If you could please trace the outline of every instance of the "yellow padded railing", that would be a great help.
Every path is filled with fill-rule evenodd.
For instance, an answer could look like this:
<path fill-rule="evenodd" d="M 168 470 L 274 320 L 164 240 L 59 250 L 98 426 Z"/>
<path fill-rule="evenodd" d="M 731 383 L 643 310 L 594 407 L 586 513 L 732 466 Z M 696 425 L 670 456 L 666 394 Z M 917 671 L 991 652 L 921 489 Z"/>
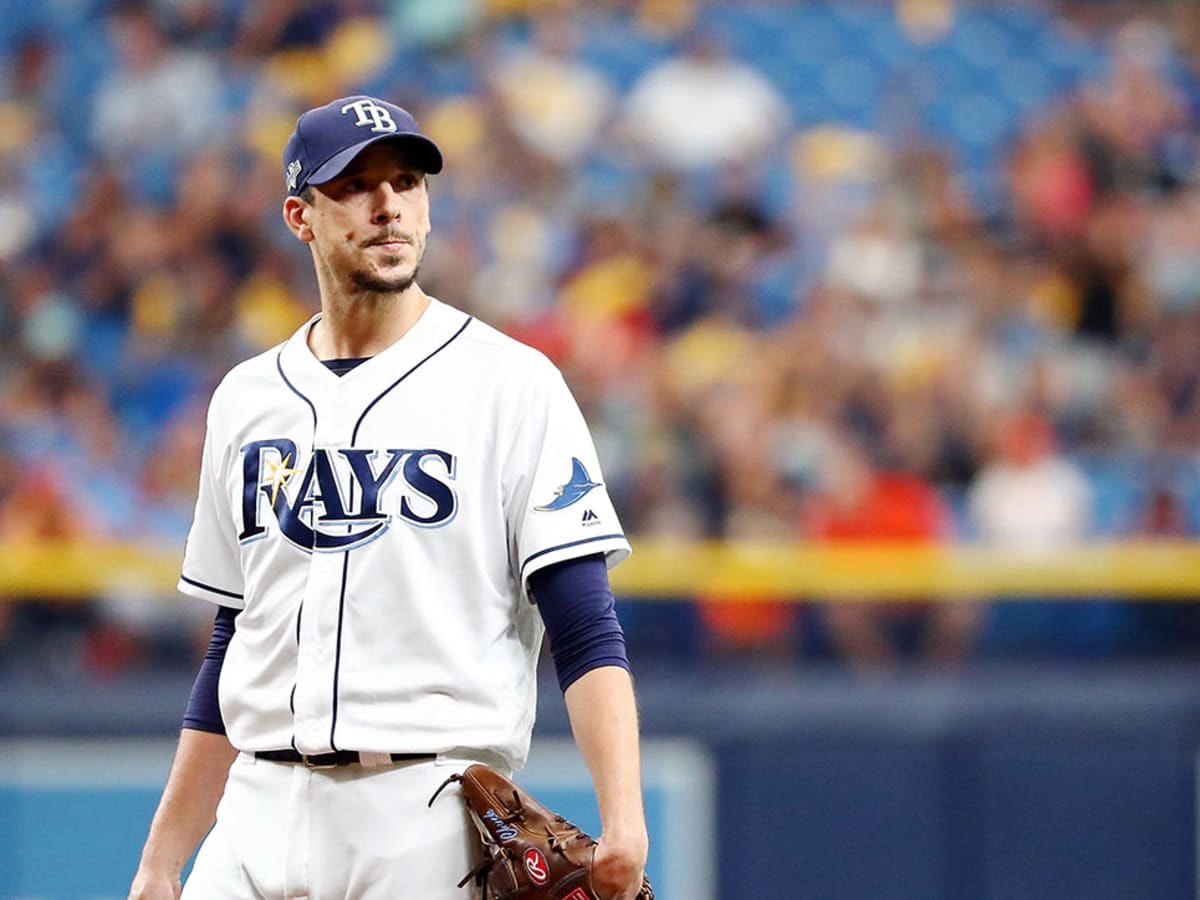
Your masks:
<path fill-rule="evenodd" d="M 653 598 L 676 597 L 743 599 L 861 599 L 887 601 L 918 598 L 957 599 L 1036 596 L 1069 598 L 1095 596 L 1185 600 L 1200 597 L 1200 541 L 1131 541 L 1094 543 L 1032 554 L 977 545 L 855 544 L 672 542 L 634 539 L 635 554 L 611 573 L 614 589 L 619 595 Z M 0 596 L 13 599 L 83 599 L 105 595 L 173 595 L 181 552 L 122 543 L 0 544 Z"/>

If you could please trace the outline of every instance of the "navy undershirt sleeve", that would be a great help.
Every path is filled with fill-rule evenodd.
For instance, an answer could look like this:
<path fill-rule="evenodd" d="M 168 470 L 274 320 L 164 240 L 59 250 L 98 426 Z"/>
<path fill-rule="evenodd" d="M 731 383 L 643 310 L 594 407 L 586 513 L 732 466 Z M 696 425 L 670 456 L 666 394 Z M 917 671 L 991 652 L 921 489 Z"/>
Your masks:
<path fill-rule="evenodd" d="M 616 613 L 603 554 L 595 554 L 547 566 L 529 577 L 531 593 L 540 610 L 548 634 L 560 688 L 564 691 L 581 676 L 592 669 L 611 665 L 629 669 L 625 638 Z"/>
<path fill-rule="evenodd" d="M 220 711 L 218 693 L 219 678 L 228 645 L 235 631 L 235 619 L 239 611 L 230 607 L 220 606 L 216 614 L 210 643 L 196 677 L 182 723 L 184 728 L 225 735 L 226 731 Z"/>

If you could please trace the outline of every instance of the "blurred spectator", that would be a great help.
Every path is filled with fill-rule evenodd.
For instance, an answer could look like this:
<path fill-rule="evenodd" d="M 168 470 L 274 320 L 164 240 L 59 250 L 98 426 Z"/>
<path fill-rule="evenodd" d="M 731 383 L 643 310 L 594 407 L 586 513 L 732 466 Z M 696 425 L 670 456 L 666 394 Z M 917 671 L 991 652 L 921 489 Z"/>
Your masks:
<path fill-rule="evenodd" d="M 915 547 L 942 542 L 952 537 L 951 513 L 934 486 L 912 472 L 879 467 L 871 458 L 869 450 L 853 439 L 841 438 L 827 450 L 817 489 L 806 505 L 804 533 L 808 539 L 844 546 L 875 542 Z M 972 603 L 928 598 L 902 602 L 874 602 L 843 598 L 817 607 L 834 655 L 862 674 L 888 670 L 903 662 L 944 665 L 961 663 L 971 655 L 980 623 L 979 608 Z"/>
<path fill-rule="evenodd" d="M 711 450 L 712 487 L 721 518 L 718 536 L 729 541 L 752 543 L 756 541 L 780 542 L 794 539 L 798 492 L 785 482 L 771 460 L 771 445 L 763 439 L 771 420 L 773 398 L 769 383 L 770 371 L 761 361 L 742 359 L 739 368 L 705 389 L 698 399 L 696 420 L 697 434 Z M 763 595 L 747 590 L 745 596 L 712 598 L 701 593 L 700 619 L 705 629 L 708 655 L 713 659 L 742 658 L 768 662 L 793 657 L 798 633 L 798 608 L 783 597 Z"/>
<path fill-rule="evenodd" d="M 732 58 L 713 32 L 696 31 L 685 42 L 681 53 L 660 63 L 638 78 L 624 104 L 624 122 L 637 146 L 649 155 L 651 162 L 673 169 L 690 170 L 752 158 L 766 151 L 788 128 L 789 113 L 779 93 L 757 69 Z"/>
<path fill-rule="evenodd" d="M 401 47 L 450 48 L 466 38 L 478 23 L 483 14 L 484 0 L 397 0 L 392 3 L 391 20 L 393 33 Z"/>
<path fill-rule="evenodd" d="M 999 549 L 1012 550 L 1035 560 L 1041 554 L 1080 545 L 1092 532 L 1094 492 L 1080 466 L 1060 454 L 1053 427 L 1042 415 L 1026 410 L 999 417 L 995 426 L 990 457 L 971 486 L 968 500 L 971 523 L 978 537 Z M 1125 636 L 1132 616 L 1112 602 L 1049 600 L 1035 596 L 1024 596 L 991 606 L 984 648 L 990 654 L 1031 656 L 1094 654 L 1112 651 Z"/>
<path fill-rule="evenodd" d="M 1200 439 L 1200 369 L 1196 364 L 1200 350 L 1200 310 L 1181 315 L 1164 314 L 1155 325 L 1154 340 L 1147 359 L 1145 373 L 1154 386 L 1149 399 L 1158 409 L 1159 417 L 1153 436 L 1153 445 L 1177 451 L 1192 452 Z"/>
<path fill-rule="evenodd" d="M 1088 535 L 1091 525 L 1092 493 L 1085 476 L 1078 466 L 1059 453 L 1053 427 L 1045 418 L 1032 412 L 1023 411 L 1000 417 L 994 427 L 990 457 L 981 469 L 969 492 L 970 522 L 977 536 L 996 545 L 1035 555 L 1080 542 Z"/>
<path fill-rule="evenodd" d="M 0 668 L 34 672 L 39 678 L 51 674 L 76 674 L 89 670 L 92 661 L 87 644 L 87 636 L 94 623 L 94 611 L 84 597 L 32 604 L 29 597 L 0 597 Z M 0 497 L 0 545 L 12 553 L 39 543 L 68 543 L 88 536 L 82 522 L 68 503 L 70 485 L 60 481 L 57 474 L 43 467 L 4 461 L 1 465 L 11 476 L 7 488 Z"/>
<path fill-rule="evenodd" d="M 1056 244 L 1081 238 L 1095 202 L 1096 178 L 1077 133 L 1076 121 L 1069 108 L 1050 111 L 1044 120 L 1034 122 L 1019 138 L 1009 163 L 1009 172 L 1014 210 L 1021 226 L 1028 229 L 1033 238 Z"/>
<path fill-rule="evenodd" d="M 671 277 L 657 279 L 652 312 L 660 332 L 669 336 L 708 316 L 720 317 L 745 327 L 766 330 L 790 318 L 796 310 L 791 286 L 779 292 L 771 277 L 790 276 L 787 260 L 794 248 L 789 235 L 772 217 L 759 200 L 751 177 L 744 166 L 730 164 L 717 173 L 712 210 L 701 220 L 662 223 L 664 227 L 657 234 L 658 249 Z"/>
<path fill-rule="evenodd" d="M 295 49 L 313 50 L 321 45 L 332 34 L 338 23 L 360 3 L 353 1 L 341 4 L 325 0 L 263 0 L 243 7 L 235 50 L 251 59 L 262 58 L 273 52 Z"/>
<path fill-rule="evenodd" d="M 560 165 L 571 165 L 588 151 L 612 108 L 614 96 L 613 88 L 602 72 L 581 62 L 577 57 L 581 26 L 564 13 L 542 16 L 535 24 L 533 39 L 528 45 L 498 62 L 494 69 L 496 88 L 514 132 L 535 151 Z"/>
<path fill-rule="evenodd" d="M 1142 281 L 1152 290 L 1161 312 L 1183 314 L 1196 311 L 1200 304 L 1200 228 L 1195 227 L 1200 218 L 1200 191 L 1190 188 L 1164 200 L 1160 214 L 1147 222 L 1144 251 L 1136 261 Z"/>
<path fill-rule="evenodd" d="M 1082 93 L 1085 146 L 1097 188 L 1104 197 L 1126 192 L 1154 192 L 1173 189 L 1182 173 L 1175 170 L 1169 141 L 1184 130 L 1186 120 L 1182 100 L 1169 78 L 1171 37 L 1158 22 L 1134 17 L 1121 24 L 1112 35 L 1113 52 L 1108 76 L 1086 87 Z"/>
<path fill-rule="evenodd" d="M 93 138 L 98 150 L 119 166 L 129 186 L 150 191 L 149 198 L 158 199 L 168 191 L 173 172 L 160 170 L 220 139 L 224 114 L 221 73 L 213 58 L 172 44 L 159 23 L 154 6 L 142 0 L 123 0 L 112 8 L 106 23 L 119 60 L 116 68 L 98 89 L 92 127 Z M 164 181 L 149 187 L 144 182 L 152 175 Z"/>

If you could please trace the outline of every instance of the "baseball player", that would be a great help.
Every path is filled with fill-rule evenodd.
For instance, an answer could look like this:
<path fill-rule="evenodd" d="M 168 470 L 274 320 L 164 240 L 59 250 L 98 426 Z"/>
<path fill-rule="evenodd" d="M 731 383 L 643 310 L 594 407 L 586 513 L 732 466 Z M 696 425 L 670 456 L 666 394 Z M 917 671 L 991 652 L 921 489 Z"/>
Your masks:
<path fill-rule="evenodd" d="M 261 898 L 463 900 L 472 888 L 456 886 L 476 861 L 475 835 L 461 803 L 426 803 L 447 777 L 477 761 L 513 772 L 526 760 L 535 710 L 535 665 L 547 631 L 575 738 L 592 775 L 603 827 L 592 878 L 603 899 L 635 897 L 647 855 L 634 693 L 605 568 L 629 554 L 584 420 L 557 370 L 544 356 L 423 292 L 415 279 L 430 230 L 428 178 L 442 169 L 442 155 L 407 111 L 377 98 L 353 95 L 303 113 L 284 151 L 285 225 L 311 252 L 320 293 L 321 311 L 281 345 L 235 367 L 216 389 L 209 408 L 199 496 L 179 581 L 181 592 L 217 605 L 212 641 L 193 688 L 173 768 L 149 832 L 130 898 L 178 898 L 183 865 L 203 838 L 183 894 L 186 898 Z"/>

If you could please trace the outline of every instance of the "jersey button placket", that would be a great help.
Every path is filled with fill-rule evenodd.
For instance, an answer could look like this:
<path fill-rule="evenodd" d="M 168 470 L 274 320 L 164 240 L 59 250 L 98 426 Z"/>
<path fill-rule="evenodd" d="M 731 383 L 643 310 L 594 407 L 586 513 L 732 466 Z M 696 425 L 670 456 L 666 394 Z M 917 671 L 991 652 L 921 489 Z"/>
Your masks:
<path fill-rule="evenodd" d="M 316 549 L 310 555 L 300 628 L 294 726 L 297 745 L 301 752 L 318 753 L 333 749 L 331 735 L 333 727 L 339 610 L 343 596 L 343 577 L 346 567 L 345 553 L 339 552 L 323 552 Z M 318 424 L 314 436 L 314 453 L 326 453 L 336 472 L 337 452 L 348 433 L 345 392 L 339 386 L 324 395 L 319 406 Z M 320 529 L 321 504 L 317 503 L 312 513 L 314 530 Z"/>

